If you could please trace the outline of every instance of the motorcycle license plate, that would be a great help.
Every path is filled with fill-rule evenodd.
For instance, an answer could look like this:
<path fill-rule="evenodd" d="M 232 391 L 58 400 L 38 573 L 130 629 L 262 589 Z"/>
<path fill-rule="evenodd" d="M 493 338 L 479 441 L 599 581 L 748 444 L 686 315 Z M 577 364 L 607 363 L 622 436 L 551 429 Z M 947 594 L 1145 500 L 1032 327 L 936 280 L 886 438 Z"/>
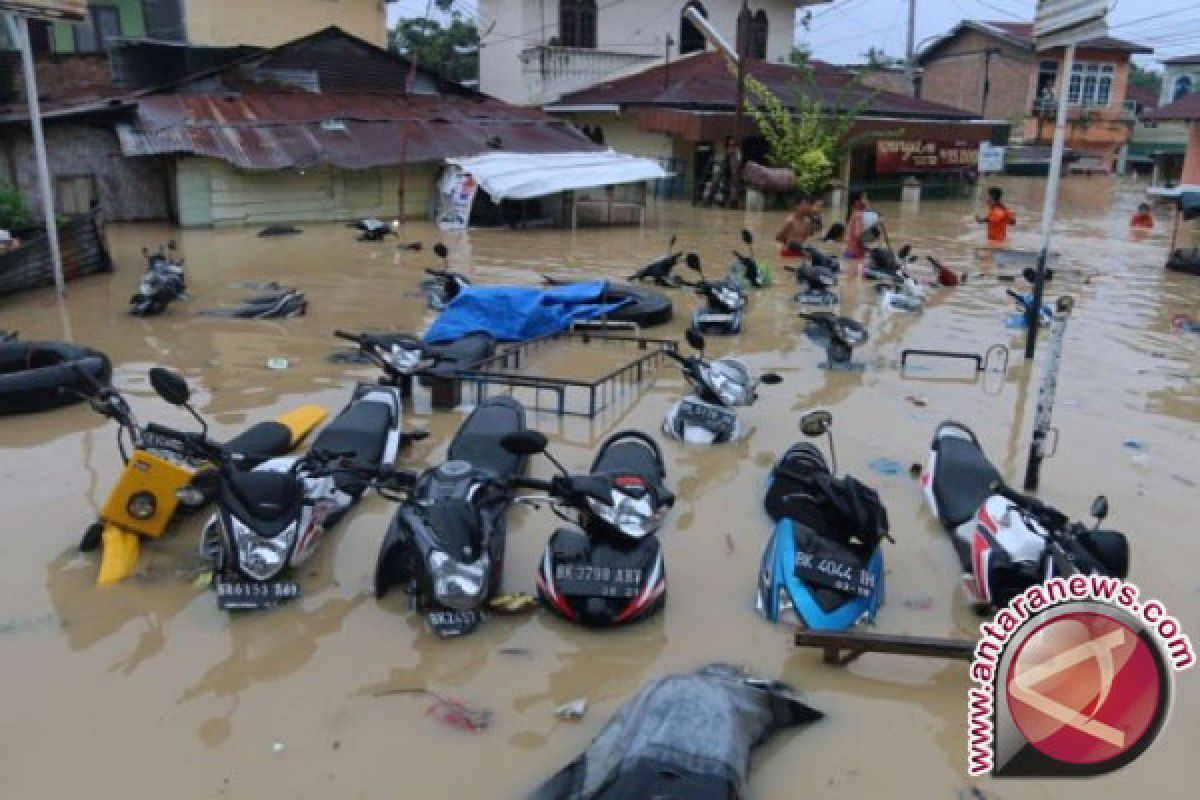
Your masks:
<path fill-rule="evenodd" d="M 685 399 L 681 404 L 679 414 L 684 423 L 699 426 L 711 431 L 719 436 L 732 434 L 736 426 L 736 414 L 730 409 L 720 407 Z"/>
<path fill-rule="evenodd" d="M 434 610 L 427 613 L 427 620 L 435 633 L 442 638 L 451 638 L 472 633 L 486 619 L 487 614 L 480 610 L 459 611 L 455 610 Z"/>
<path fill-rule="evenodd" d="M 298 584 L 293 581 L 273 581 L 265 582 L 231 581 L 218 579 L 216 583 L 217 603 L 219 609 L 227 611 L 262 610 L 273 608 L 300 597 L 301 593 Z"/>
<path fill-rule="evenodd" d="M 795 573 L 796 577 L 810 584 L 832 589 L 868 600 L 876 590 L 876 579 L 873 573 L 854 564 L 837 558 L 797 551 L 795 563 Z"/>
<path fill-rule="evenodd" d="M 576 597 L 594 597 L 628 599 L 635 597 L 641 588 L 643 573 L 641 568 L 625 568 L 584 565 L 555 565 L 555 585 L 564 594 Z"/>

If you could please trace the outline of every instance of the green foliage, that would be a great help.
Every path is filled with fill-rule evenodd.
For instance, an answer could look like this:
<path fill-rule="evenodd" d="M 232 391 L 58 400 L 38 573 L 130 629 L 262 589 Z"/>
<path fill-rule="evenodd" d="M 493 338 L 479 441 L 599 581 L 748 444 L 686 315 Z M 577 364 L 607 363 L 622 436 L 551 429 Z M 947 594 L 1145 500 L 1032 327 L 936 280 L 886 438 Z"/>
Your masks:
<path fill-rule="evenodd" d="M 18 189 L 6 183 L 0 183 L 0 228 L 11 230 L 28 227 L 32 221 L 32 215 L 23 197 Z"/>
<path fill-rule="evenodd" d="M 885 51 L 880 48 L 872 46 L 862 54 L 868 67 L 879 69 L 884 69 L 897 66 L 903 63 L 902 59 L 888 55 Z"/>
<path fill-rule="evenodd" d="M 1143 87 L 1151 89 L 1157 94 L 1161 92 L 1162 82 L 1163 77 L 1161 72 L 1148 69 L 1144 69 L 1135 63 L 1131 63 L 1131 71 L 1129 81 L 1131 86 Z"/>
<path fill-rule="evenodd" d="M 409 57 L 415 56 L 420 67 L 458 82 L 478 80 L 480 33 L 472 20 L 464 20 L 461 14 L 453 12 L 449 25 L 444 26 L 435 19 L 417 18 L 401 19 L 389 33 L 389 48 Z"/>
<path fill-rule="evenodd" d="M 747 111 L 757 124 L 768 144 L 772 165 L 791 168 L 795 172 L 798 188 L 808 192 L 820 192 L 827 189 L 833 177 L 840 149 L 869 98 L 852 102 L 848 91 L 843 91 L 830 108 L 824 108 L 811 68 L 806 65 L 797 68 L 797 77 L 787 103 L 753 76 L 746 75 Z M 853 82 L 846 89 L 857 87 Z"/>
<path fill-rule="evenodd" d="M 795 46 L 790 50 L 788 60 L 794 66 L 804 68 L 808 68 L 811 57 L 811 50 L 805 45 L 800 47 Z"/>

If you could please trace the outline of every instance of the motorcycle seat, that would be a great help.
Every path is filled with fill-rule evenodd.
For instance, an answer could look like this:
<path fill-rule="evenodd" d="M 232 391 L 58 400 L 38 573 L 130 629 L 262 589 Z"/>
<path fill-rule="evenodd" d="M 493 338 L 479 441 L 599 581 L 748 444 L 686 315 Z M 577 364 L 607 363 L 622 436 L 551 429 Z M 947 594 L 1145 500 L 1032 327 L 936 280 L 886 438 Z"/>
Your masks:
<path fill-rule="evenodd" d="M 354 404 L 335 419 L 318 435 L 312 446 L 316 450 L 353 453 L 351 460 L 361 465 L 378 465 L 381 461 L 389 430 L 392 426 L 392 409 L 384 402 L 361 401 Z"/>
<path fill-rule="evenodd" d="M 294 518 L 303 500 L 303 486 L 295 477 L 287 473 L 270 471 L 247 471 L 234 474 L 228 479 L 234 502 L 234 516 L 245 519 L 272 522 Z M 256 530 L 259 534 L 270 535 L 270 531 Z"/>
<path fill-rule="evenodd" d="M 940 436 L 936 443 L 937 458 L 933 482 L 933 490 L 941 520 L 946 527 L 955 528 L 970 520 L 990 493 L 992 484 L 1000 480 L 1000 475 L 973 440 L 956 436 Z"/>
<path fill-rule="evenodd" d="M 244 457 L 241 466 L 251 468 L 267 458 L 284 455 L 290 450 L 292 434 L 288 426 L 276 421 L 264 421 L 256 424 L 239 434 L 227 443 L 226 447 L 230 452 Z"/>
<path fill-rule="evenodd" d="M 502 478 L 514 476 L 524 471 L 525 457 L 510 453 L 502 448 L 499 442 L 505 435 L 525 429 L 525 413 L 523 407 L 512 398 L 498 397 L 488 399 L 473 411 L 452 441 L 447 452 L 447 460 L 459 460 L 467 462 L 479 469 L 485 469 Z"/>

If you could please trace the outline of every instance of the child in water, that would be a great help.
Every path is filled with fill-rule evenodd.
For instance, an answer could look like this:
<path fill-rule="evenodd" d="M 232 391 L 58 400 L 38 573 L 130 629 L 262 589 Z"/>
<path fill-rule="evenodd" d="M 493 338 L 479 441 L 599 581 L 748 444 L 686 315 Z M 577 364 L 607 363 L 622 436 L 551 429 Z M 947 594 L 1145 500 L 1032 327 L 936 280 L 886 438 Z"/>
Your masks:
<path fill-rule="evenodd" d="M 1137 213 L 1132 216 L 1130 222 L 1131 227 L 1137 229 L 1152 230 L 1154 227 L 1154 219 L 1152 215 L 1148 204 L 1143 203 L 1138 206 Z"/>
<path fill-rule="evenodd" d="M 801 248 L 810 236 L 817 232 L 818 228 L 813 223 L 814 203 L 812 197 L 802 193 L 796 200 L 793 212 L 789 216 L 775 238 L 782 246 L 780 255 L 784 257 L 798 257 L 804 254 Z"/>
<path fill-rule="evenodd" d="M 993 187 L 988 190 L 989 204 L 988 214 L 975 217 L 978 223 L 987 225 L 987 239 L 990 244 L 1003 244 L 1008 238 L 1008 227 L 1016 223 L 1015 215 L 1003 204 L 1003 191 L 997 187 Z"/>
<path fill-rule="evenodd" d="M 849 206 L 845 231 L 846 243 L 845 257 L 851 259 L 861 259 L 865 257 L 866 250 L 861 238 L 867 231 L 866 215 L 870 210 L 870 203 L 866 192 L 861 190 L 852 194 Z"/>

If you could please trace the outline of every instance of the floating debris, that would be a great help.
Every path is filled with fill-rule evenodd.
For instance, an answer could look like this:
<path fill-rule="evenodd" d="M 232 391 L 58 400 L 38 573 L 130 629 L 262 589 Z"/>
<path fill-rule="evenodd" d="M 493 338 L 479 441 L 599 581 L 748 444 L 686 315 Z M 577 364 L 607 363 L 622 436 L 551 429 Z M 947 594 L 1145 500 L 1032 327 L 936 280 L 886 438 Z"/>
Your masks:
<path fill-rule="evenodd" d="M 929 401 L 927 397 L 920 395 L 908 395 L 904 398 L 913 405 L 919 407 L 925 407 L 928 405 Z"/>
<path fill-rule="evenodd" d="M 734 541 L 730 534 L 725 534 L 725 542 L 727 554 L 733 554 L 736 549 Z"/>
<path fill-rule="evenodd" d="M 265 362 L 268 369 L 280 371 L 288 369 L 289 365 L 289 361 L 287 358 L 279 357 L 272 357 Z"/>
<path fill-rule="evenodd" d="M 472 708 L 456 698 L 446 697 L 428 689 L 416 687 L 379 690 L 373 694 L 375 698 L 403 694 L 418 694 L 433 698 L 435 702 L 426 709 L 426 714 L 449 726 L 471 732 L 479 732 L 488 728 L 491 723 L 493 713 L 489 710 Z"/>
<path fill-rule="evenodd" d="M 1149 449 L 1148 444 L 1142 440 L 1134 438 L 1130 438 L 1123 441 L 1123 445 L 1126 449 L 1143 452 Z"/>
<path fill-rule="evenodd" d="M 588 706 L 588 701 L 586 697 L 580 697 L 567 702 L 555 708 L 554 712 L 555 716 L 563 720 L 576 721 L 582 719 L 586 713 Z"/>
<path fill-rule="evenodd" d="M 885 457 L 879 457 L 870 461 L 868 465 L 872 470 L 880 474 L 892 476 L 900 474 L 905 468 L 900 462 L 894 459 Z"/>
<path fill-rule="evenodd" d="M 527 593 L 521 592 L 495 596 L 490 600 L 488 605 L 490 610 L 503 614 L 517 614 L 524 613 L 534 610 L 537 605 L 536 598 Z"/>

